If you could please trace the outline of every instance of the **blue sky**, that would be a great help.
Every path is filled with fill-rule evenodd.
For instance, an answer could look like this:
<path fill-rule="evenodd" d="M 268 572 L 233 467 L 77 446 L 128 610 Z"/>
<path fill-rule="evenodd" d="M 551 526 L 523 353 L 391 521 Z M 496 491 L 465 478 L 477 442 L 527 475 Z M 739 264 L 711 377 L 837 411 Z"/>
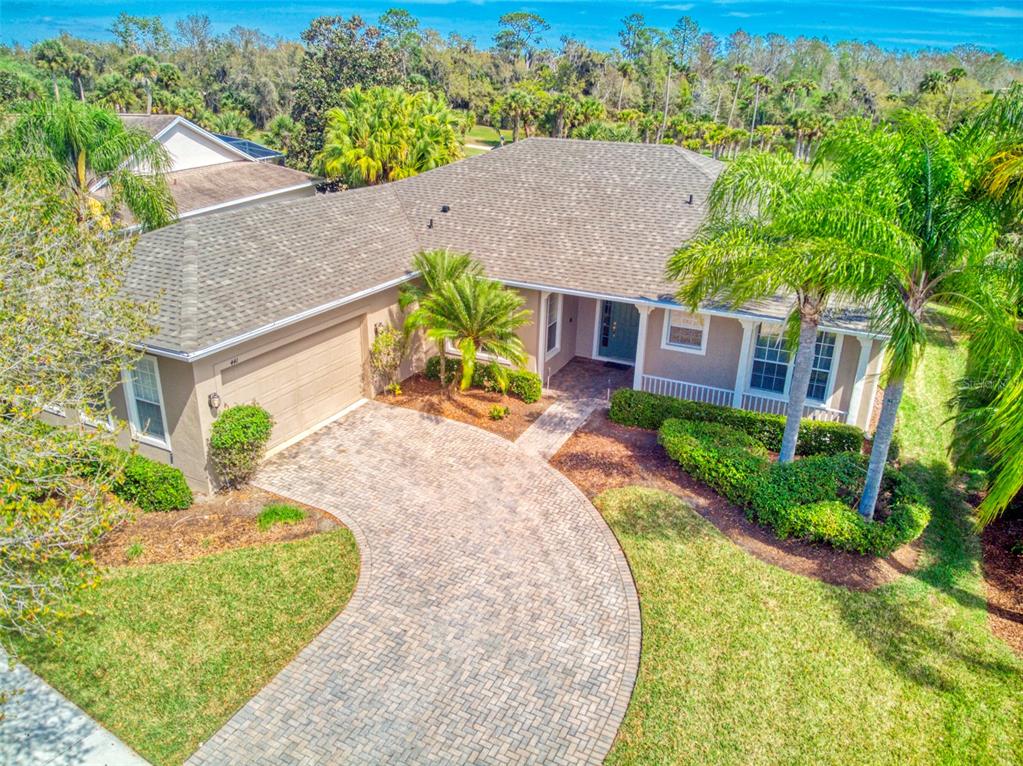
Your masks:
<path fill-rule="evenodd" d="M 225 30 L 236 24 L 259 27 L 268 33 L 295 38 L 315 15 L 358 13 L 371 20 L 393 5 L 407 8 L 427 25 L 445 33 L 456 31 L 486 45 L 493 36 L 499 15 L 514 10 L 530 10 L 546 17 L 553 27 L 548 39 L 554 44 L 562 35 L 574 36 L 604 50 L 617 44 L 616 34 L 621 18 L 633 12 L 643 13 L 651 24 L 668 27 L 681 15 L 693 16 L 703 28 L 724 36 L 741 27 L 750 33 L 816 36 L 834 41 L 850 39 L 870 40 L 886 48 L 917 49 L 922 47 L 949 48 L 967 42 L 990 50 L 1001 50 L 1014 58 L 1023 58 L 1023 0 L 894 0 L 890 3 L 868 0 L 858 3 L 835 0 L 716 0 L 696 2 L 670 0 L 637 2 L 587 2 L 572 0 L 533 0 L 525 4 L 503 0 L 418 0 L 414 2 L 363 0 L 351 3 L 310 0 L 290 3 L 273 0 L 0 0 L 0 40 L 30 42 L 51 36 L 64 29 L 91 37 L 107 37 L 106 29 L 119 11 L 164 17 L 167 22 L 189 13 L 207 13 L 219 29 Z"/>

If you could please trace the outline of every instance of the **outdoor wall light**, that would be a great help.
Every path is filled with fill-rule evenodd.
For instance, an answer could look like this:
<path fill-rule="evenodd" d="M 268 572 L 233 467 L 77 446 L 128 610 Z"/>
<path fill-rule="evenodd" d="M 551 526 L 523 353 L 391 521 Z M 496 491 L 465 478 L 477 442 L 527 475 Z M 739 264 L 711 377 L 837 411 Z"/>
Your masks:
<path fill-rule="evenodd" d="M 217 392 L 209 393 L 208 400 L 208 404 L 211 410 L 215 412 L 220 409 L 221 403 L 221 398 Z"/>

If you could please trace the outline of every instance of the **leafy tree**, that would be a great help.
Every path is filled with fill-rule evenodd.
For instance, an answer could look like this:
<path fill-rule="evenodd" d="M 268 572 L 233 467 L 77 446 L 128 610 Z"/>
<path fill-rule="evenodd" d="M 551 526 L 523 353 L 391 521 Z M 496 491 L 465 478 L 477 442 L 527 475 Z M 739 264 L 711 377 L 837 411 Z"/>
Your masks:
<path fill-rule="evenodd" d="M 158 62 L 150 56 L 140 54 L 132 57 L 126 62 L 125 69 L 133 81 L 141 85 L 144 91 L 146 100 L 146 114 L 152 114 L 152 105 L 153 85 L 160 71 Z"/>
<path fill-rule="evenodd" d="M 108 494 L 123 467 L 117 459 L 93 461 L 92 470 L 83 471 L 83 460 L 110 447 L 114 436 L 105 429 L 90 428 L 78 413 L 94 421 L 104 421 L 111 415 L 106 396 L 138 356 L 138 343 L 153 331 L 148 321 L 151 309 L 127 300 L 121 286 L 134 244 L 131 238 L 111 237 L 95 224 L 80 225 L 61 216 L 62 206 L 40 190 L 14 183 L 0 190 L 0 354 L 5 362 L 0 369 L 0 551 L 0 636 L 46 634 L 62 620 L 77 614 L 73 593 L 95 583 L 98 574 L 89 547 L 125 515 L 125 509 Z M 44 405 L 60 406 L 71 416 L 67 428 L 49 428 L 38 421 Z"/>
<path fill-rule="evenodd" d="M 399 306 L 404 311 L 416 306 L 406 317 L 404 328 L 406 337 L 419 330 L 428 330 L 441 321 L 430 312 L 428 300 L 439 294 L 444 286 L 465 276 L 480 277 L 483 272 L 482 265 L 468 255 L 444 250 L 419 252 L 413 259 L 413 269 L 418 275 L 418 282 L 404 282 L 399 289 Z M 440 365 L 440 379 L 442 388 L 447 387 L 445 337 L 427 337 L 436 344 Z"/>
<path fill-rule="evenodd" d="M 86 224 L 99 220 L 109 222 L 124 206 L 147 230 L 170 223 L 177 213 L 162 172 L 169 166 L 169 158 L 162 146 L 141 130 L 127 128 L 115 115 L 100 107 L 76 101 L 67 100 L 58 102 L 31 102 L 17 112 L 12 126 L 0 138 L 0 180 L 9 185 L 18 181 L 40 184 L 65 200 L 79 222 Z"/>
<path fill-rule="evenodd" d="M 946 135 L 936 121 L 918 112 L 897 112 L 892 123 L 871 126 L 859 120 L 846 121 L 824 140 L 818 157 L 830 165 L 838 182 L 871 188 L 899 230 L 898 236 L 878 237 L 873 248 L 864 252 L 856 292 L 870 306 L 877 328 L 890 337 L 887 345 L 884 395 L 859 508 L 862 515 L 872 519 L 905 384 L 926 341 L 925 319 L 928 309 L 938 304 L 952 308 L 974 342 L 989 348 L 1013 348 L 1021 339 L 1014 322 L 1014 307 L 1007 306 L 988 261 L 997 234 L 997 218 L 990 206 L 970 193 L 968 182 L 974 162 L 967 144 Z"/>
<path fill-rule="evenodd" d="M 668 263 L 668 275 L 679 283 L 678 299 L 695 311 L 703 301 L 723 299 L 737 308 L 752 300 L 784 293 L 794 298 L 790 335 L 797 335 L 786 413 L 786 423 L 779 458 L 782 463 L 793 460 L 808 390 L 819 328 L 831 300 L 849 293 L 858 281 L 862 250 L 872 247 L 872 240 L 896 237 L 896 227 L 869 205 L 870 187 L 837 181 L 786 154 L 773 154 L 751 151 L 739 156 L 717 179 L 711 193 L 708 219 L 698 236 L 678 250 Z"/>
<path fill-rule="evenodd" d="M 386 11 L 379 17 L 378 24 L 383 33 L 384 38 L 398 51 L 401 69 L 401 79 L 407 79 L 421 56 L 422 36 L 417 19 L 404 9 L 393 8 Z"/>
<path fill-rule="evenodd" d="M 305 49 L 295 86 L 295 99 L 292 116 L 302 127 L 292 158 L 302 165 L 308 165 L 323 146 L 324 129 L 329 109 L 343 106 L 347 89 L 357 86 L 365 88 L 380 85 L 395 85 L 399 79 L 400 65 L 398 53 L 383 35 L 379 28 L 367 25 L 357 15 L 348 19 L 338 16 L 316 18 L 302 34 Z"/>
<path fill-rule="evenodd" d="M 410 94 L 399 88 L 377 87 L 365 90 L 357 86 L 344 92 L 343 106 L 329 110 L 323 150 L 315 158 L 315 168 L 328 178 L 341 180 L 350 186 L 360 186 L 409 177 L 461 158 L 461 118 L 448 108 L 444 100 L 427 92 Z"/>
<path fill-rule="evenodd" d="M 499 19 L 498 23 L 500 30 L 495 38 L 495 45 L 498 50 L 507 54 L 513 59 L 524 58 L 527 70 L 531 67 L 535 53 L 536 45 L 541 42 L 543 34 L 550 29 L 549 23 L 536 13 L 519 11 L 504 14 Z"/>
<path fill-rule="evenodd" d="M 42 42 L 34 46 L 32 53 L 36 65 L 50 74 L 52 84 L 54 99 L 59 101 L 60 95 L 58 84 L 58 75 L 66 71 L 70 60 L 70 55 L 64 45 L 57 39 Z"/>
<path fill-rule="evenodd" d="M 111 27 L 110 31 L 117 40 L 121 51 L 131 56 L 142 54 L 153 56 L 168 50 L 170 46 L 170 37 L 161 19 L 157 16 L 148 17 L 142 16 L 136 16 L 120 12 Z"/>

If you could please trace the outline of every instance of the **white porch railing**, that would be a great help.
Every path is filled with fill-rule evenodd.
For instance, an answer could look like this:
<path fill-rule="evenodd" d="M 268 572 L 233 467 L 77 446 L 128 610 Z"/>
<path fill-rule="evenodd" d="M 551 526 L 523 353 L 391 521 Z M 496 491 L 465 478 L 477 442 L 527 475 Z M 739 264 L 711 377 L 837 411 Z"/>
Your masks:
<path fill-rule="evenodd" d="M 642 375 L 642 390 L 652 393 L 665 396 L 723 406 L 731 406 L 733 393 L 730 389 L 719 388 L 678 380 L 649 375 Z"/>
<path fill-rule="evenodd" d="M 642 391 L 687 400 L 723 406 L 732 406 L 734 392 L 730 389 L 720 388 L 679 380 L 644 374 L 641 381 Z M 785 414 L 787 400 L 748 393 L 744 393 L 741 400 L 742 409 L 769 414 Z M 845 412 L 818 405 L 805 405 L 804 410 L 804 418 L 821 421 L 844 422 L 846 418 Z"/>

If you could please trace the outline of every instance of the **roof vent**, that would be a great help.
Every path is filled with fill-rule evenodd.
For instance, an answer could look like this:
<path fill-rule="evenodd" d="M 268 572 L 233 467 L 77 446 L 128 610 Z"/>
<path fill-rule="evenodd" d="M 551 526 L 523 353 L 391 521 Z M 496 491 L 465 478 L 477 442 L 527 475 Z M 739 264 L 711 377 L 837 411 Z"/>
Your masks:
<path fill-rule="evenodd" d="M 450 212 L 450 206 L 446 204 L 442 204 L 444 205 L 441 205 L 440 210 L 442 213 L 446 213 Z"/>
<path fill-rule="evenodd" d="M 428 222 L 427 227 L 428 229 L 432 229 L 434 225 L 433 218 L 430 218 Z"/>
<path fill-rule="evenodd" d="M 689 194 L 687 204 L 692 205 L 694 201 L 694 197 L 693 194 Z"/>

